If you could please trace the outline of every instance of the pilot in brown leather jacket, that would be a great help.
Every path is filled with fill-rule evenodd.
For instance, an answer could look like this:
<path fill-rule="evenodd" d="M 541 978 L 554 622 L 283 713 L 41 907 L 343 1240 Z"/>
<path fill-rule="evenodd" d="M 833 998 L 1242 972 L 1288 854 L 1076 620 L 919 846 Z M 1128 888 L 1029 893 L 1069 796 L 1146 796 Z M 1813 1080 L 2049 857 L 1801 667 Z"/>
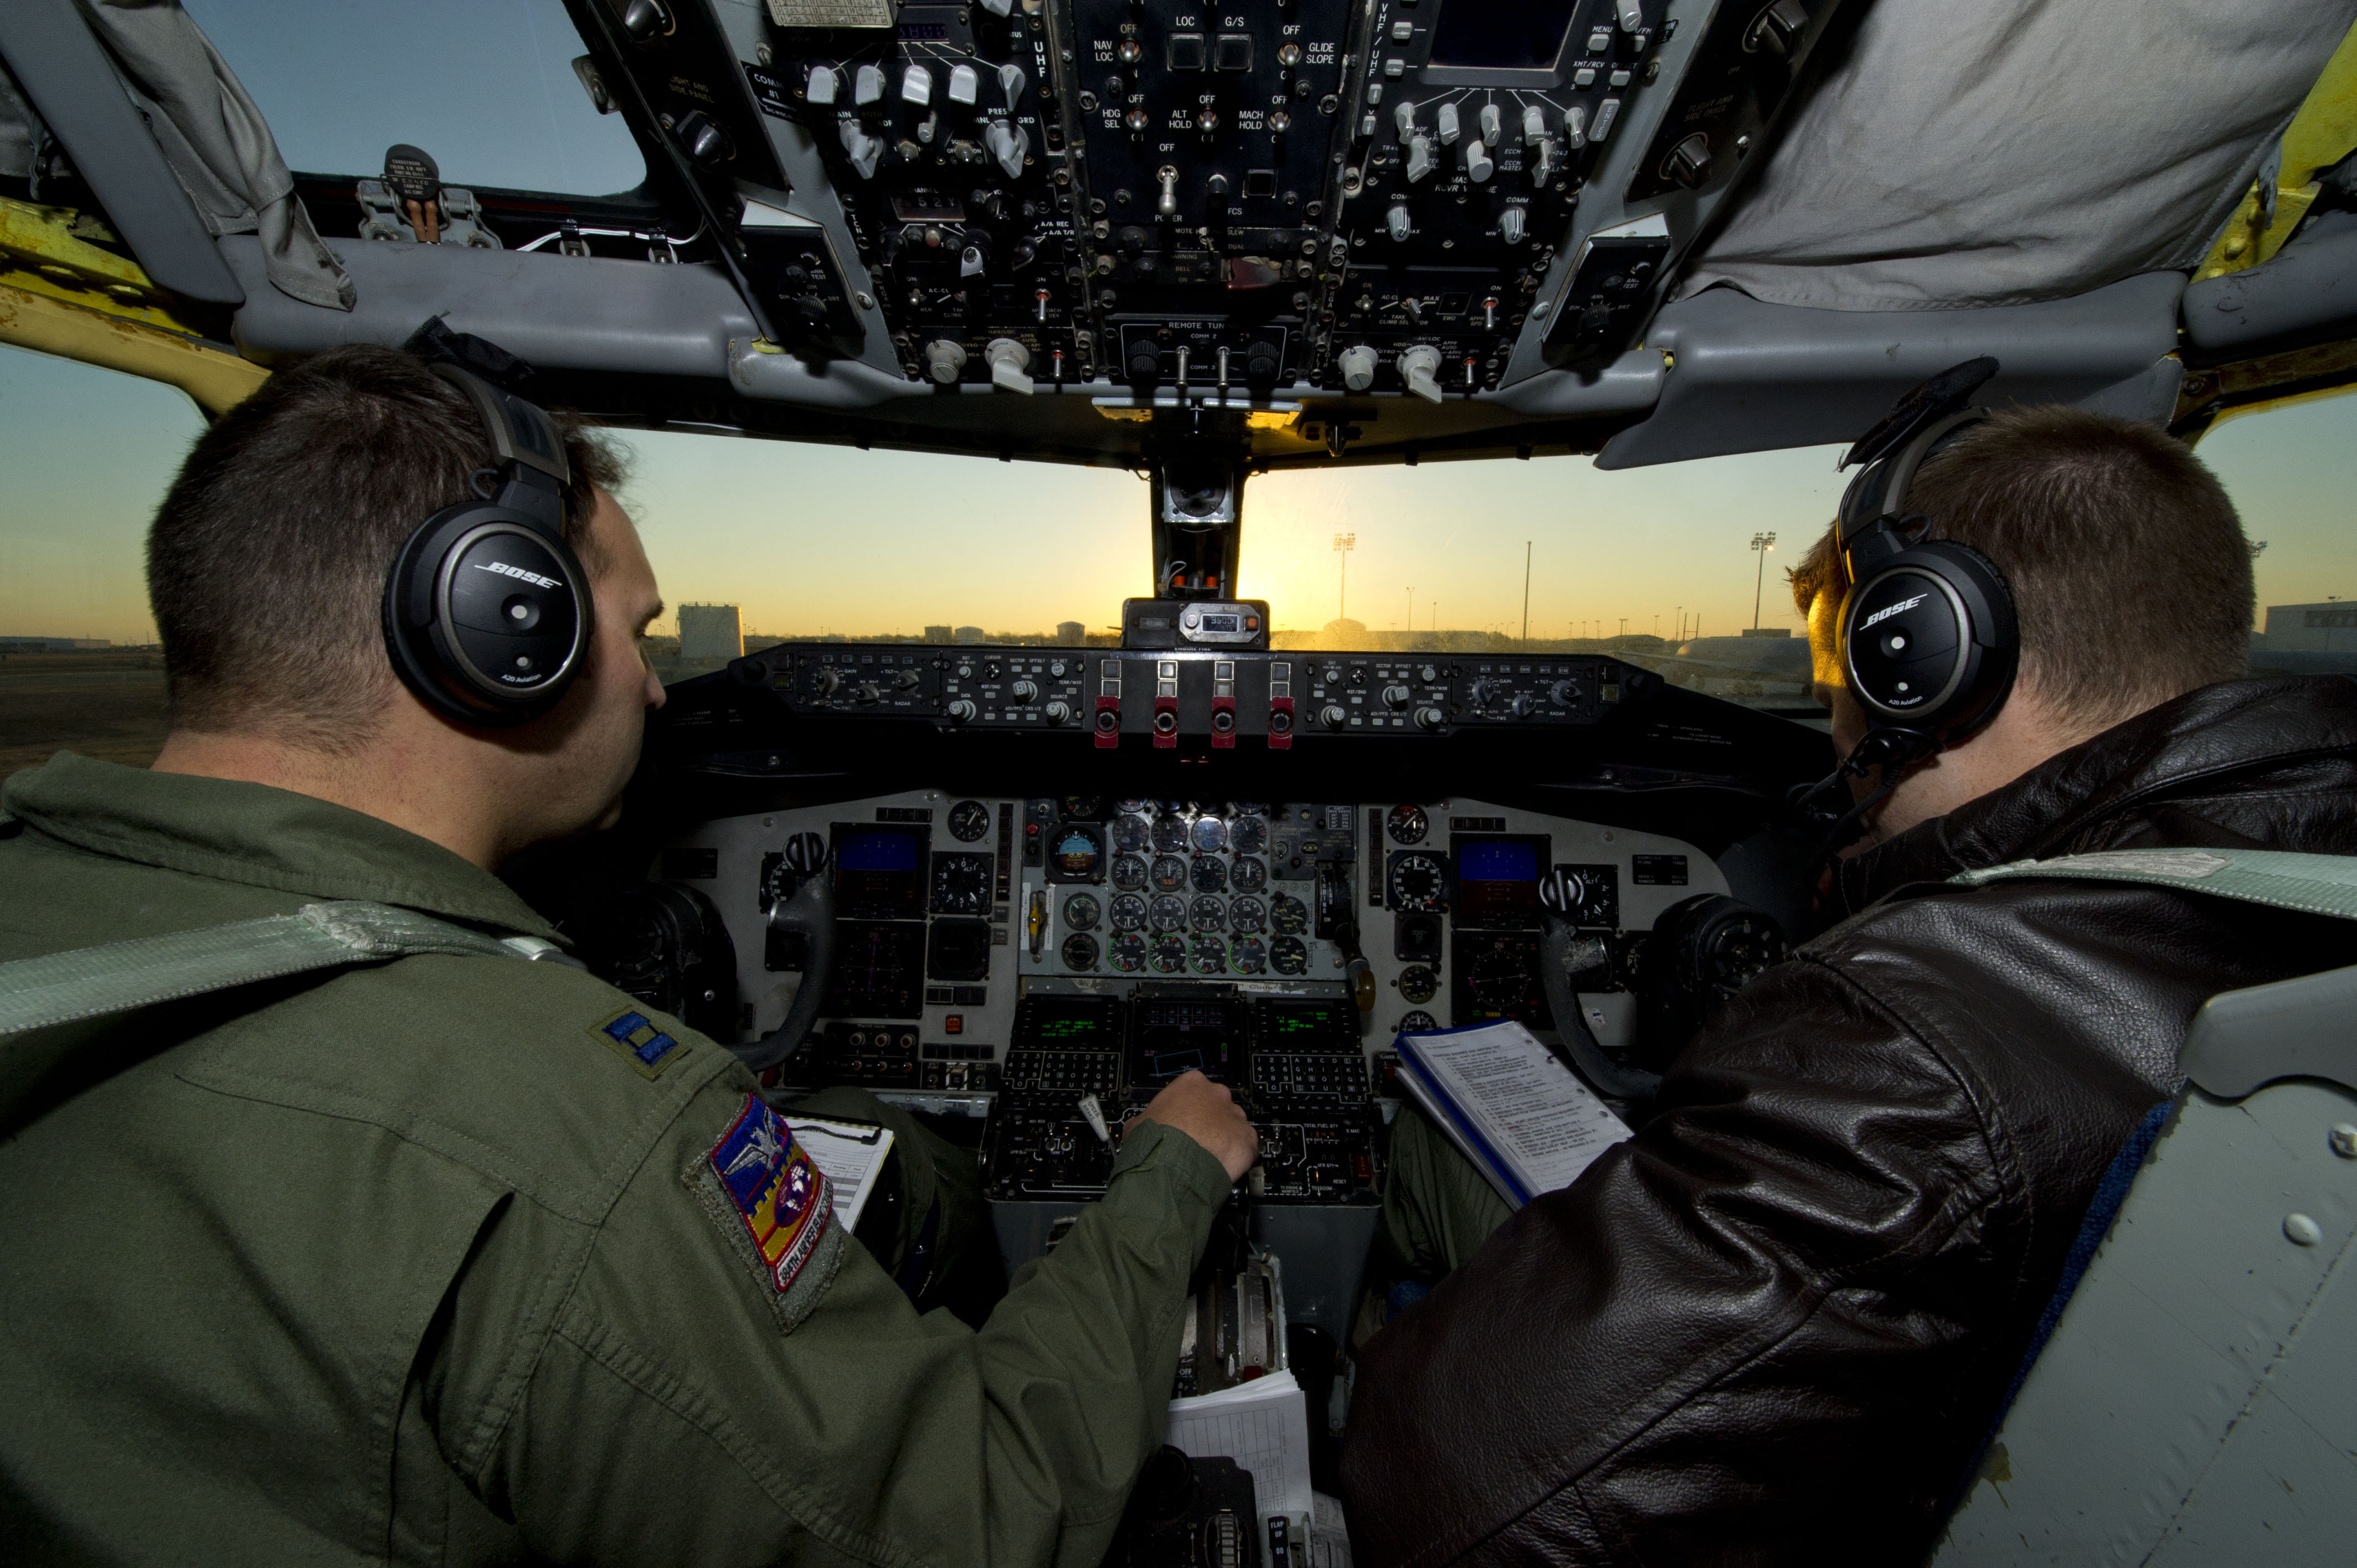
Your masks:
<path fill-rule="evenodd" d="M 1760 975 L 1701 1031 L 1668 1070 L 1653 1115 L 1573 1184 L 1515 1213 L 1433 1291 L 1363 1347 L 1341 1469 L 1353 1540 L 1361 1564 L 1919 1563 L 1929 1549 L 2053 1294 L 2099 1179 L 2147 1113 L 2179 1089 L 2175 1058 L 2193 1013 L 2210 995 L 2348 963 L 2351 932 L 2340 922 L 2148 886 L 2011 880 L 1973 889 L 1945 884 L 1956 873 L 2031 857 L 2166 845 L 2357 854 L 2357 681 L 2325 678 L 2214 682 L 2160 703 L 1842 863 L 1833 895 L 1844 920 Z M 2026 660 L 2039 646 L 2034 569 L 2021 585 Z"/>

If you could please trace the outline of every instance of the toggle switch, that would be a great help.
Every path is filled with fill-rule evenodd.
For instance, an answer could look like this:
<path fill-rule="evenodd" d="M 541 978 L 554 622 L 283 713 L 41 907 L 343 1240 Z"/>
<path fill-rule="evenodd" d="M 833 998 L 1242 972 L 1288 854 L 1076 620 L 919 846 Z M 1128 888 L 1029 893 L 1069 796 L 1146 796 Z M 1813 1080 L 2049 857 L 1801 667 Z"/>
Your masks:
<path fill-rule="evenodd" d="M 1443 392 L 1436 379 L 1441 361 L 1438 350 L 1428 345 L 1416 345 L 1405 351 L 1400 357 L 1399 367 L 1407 390 L 1412 393 L 1437 404 L 1443 401 Z"/>

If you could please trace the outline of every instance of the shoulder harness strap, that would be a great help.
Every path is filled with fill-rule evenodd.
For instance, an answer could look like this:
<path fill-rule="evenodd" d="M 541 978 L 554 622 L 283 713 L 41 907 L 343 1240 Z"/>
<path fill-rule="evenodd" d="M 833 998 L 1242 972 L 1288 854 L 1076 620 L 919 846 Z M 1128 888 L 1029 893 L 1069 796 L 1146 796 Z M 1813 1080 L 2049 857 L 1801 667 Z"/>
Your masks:
<path fill-rule="evenodd" d="M 2072 879 L 2159 886 L 2303 912 L 2357 920 L 2357 857 L 2260 850 L 2190 848 L 2108 851 L 2039 861 L 2026 860 L 1957 875 L 1951 883 L 1975 887 L 2000 881 L 2033 878 Z"/>
<path fill-rule="evenodd" d="M 551 943 L 533 937 L 495 938 L 414 911 L 362 900 L 307 904 L 295 913 L 112 943 L 0 963 L 0 1036 L 87 1019 L 311 971 L 426 953 L 512 958 L 580 965 Z"/>

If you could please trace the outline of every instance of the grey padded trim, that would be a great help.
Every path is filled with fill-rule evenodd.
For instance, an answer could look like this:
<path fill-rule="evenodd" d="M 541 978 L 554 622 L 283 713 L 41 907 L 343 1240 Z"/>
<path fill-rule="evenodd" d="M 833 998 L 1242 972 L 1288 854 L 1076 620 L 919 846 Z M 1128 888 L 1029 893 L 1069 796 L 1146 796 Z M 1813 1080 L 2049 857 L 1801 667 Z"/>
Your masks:
<path fill-rule="evenodd" d="M 2357 966 L 2224 993 L 2212 998 L 2197 1013 L 2179 1058 L 2180 1069 L 2201 1090 L 2221 1100 L 2238 1101 L 2269 1083 L 2290 1078 L 2326 1079 L 2357 1093 Z"/>
<path fill-rule="evenodd" d="M 18 84 L 96 195 L 110 220 L 156 282 L 188 298 L 236 306 L 245 295 L 217 252 L 211 235 L 71 0 L 6 0 L 0 4 L 0 49 Z"/>
<path fill-rule="evenodd" d="M 2309 913 L 2357 919 L 2357 857 L 2252 850 L 2160 849 L 2109 851 L 2046 860 L 2026 860 L 1958 875 L 1950 881 L 1968 887 L 2022 878 L 2055 878 L 2134 883 L 2167 886 Z"/>
<path fill-rule="evenodd" d="M 548 960 L 571 963 L 549 942 L 531 937 L 493 938 L 414 911 L 362 901 L 337 901 L 307 905 L 296 913 L 107 944 L 0 963 L 0 1036 L 82 1020 L 315 970 L 425 953 Z"/>
<path fill-rule="evenodd" d="M 2265 265 L 2190 285 L 2182 303 L 2189 343 L 2206 359 L 2242 358 L 2314 341 L 2338 340 L 2357 333 L 2357 213 L 2333 212 L 2318 215 L 2297 238 Z"/>

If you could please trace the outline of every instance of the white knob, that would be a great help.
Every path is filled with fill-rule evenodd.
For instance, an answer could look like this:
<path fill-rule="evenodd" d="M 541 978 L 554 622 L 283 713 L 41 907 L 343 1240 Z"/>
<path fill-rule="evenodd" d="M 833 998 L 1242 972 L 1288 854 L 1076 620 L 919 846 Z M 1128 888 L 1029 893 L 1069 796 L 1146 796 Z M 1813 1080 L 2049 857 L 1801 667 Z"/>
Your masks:
<path fill-rule="evenodd" d="M 929 344 L 925 350 L 929 373 L 938 383 L 945 385 L 955 383 L 968 357 L 963 346 L 952 340 L 938 339 Z"/>
<path fill-rule="evenodd" d="M 1019 340 L 1005 338 L 991 339 L 985 349 L 985 358 L 990 367 L 992 382 L 998 388 L 1025 395 L 1033 394 L 1035 382 L 1026 372 L 1030 358 L 1028 349 Z"/>
<path fill-rule="evenodd" d="M 1444 102 L 1437 109 L 1436 123 L 1438 140 L 1442 145 L 1453 145 L 1461 134 L 1458 110 L 1456 102 Z"/>
<path fill-rule="evenodd" d="M 1394 204 L 1387 210 L 1386 222 L 1389 236 L 1395 242 L 1405 242 L 1411 231 L 1411 220 L 1409 209 L 1403 204 Z"/>
<path fill-rule="evenodd" d="M 1586 145 L 1587 113 L 1584 107 L 1575 106 L 1566 112 L 1564 129 L 1566 145 L 1574 150 Z"/>
<path fill-rule="evenodd" d="M 1547 134 L 1544 113 L 1541 106 L 1534 104 L 1525 107 L 1522 120 L 1523 139 L 1526 146 L 1534 146 L 1544 141 Z"/>
<path fill-rule="evenodd" d="M 855 102 L 863 106 L 878 102 L 884 95 L 885 87 L 882 68 L 874 64 L 862 64 L 856 68 L 855 75 Z"/>
<path fill-rule="evenodd" d="M 979 75 L 971 64 L 960 62 L 951 70 L 948 95 L 952 102 L 971 106 L 978 102 L 979 90 Z"/>
<path fill-rule="evenodd" d="M 1415 132 L 1415 106 L 1412 102 L 1403 101 L 1394 106 L 1394 116 L 1399 140 L 1405 144 Z"/>
<path fill-rule="evenodd" d="M 985 9 L 1003 18 L 1010 16 L 1013 9 L 1014 0 L 981 0 Z"/>
<path fill-rule="evenodd" d="M 1411 184 L 1416 183 L 1430 176 L 1437 166 L 1431 140 L 1420 134 L 1411 138 L 1407 147 L 1406 174 Z"/>
<path fill-rule="evenodd" d="M 905 69 L 900 91 L 901 99 L 909 103 L 921 106 L 931 102 L 934 82 L 931 72 L 924 65 L 912 63 Z"/>
<path fill-rule="evenodd" d="M 1553 138 L 1544 138 L 1528 159 L 1528 167 L 1534 185 L 1544 188 L 1551 181 L 1557 145 Z"/>
<path fill-rule="evenodd" d="M 884 147 L 880 140 L 869 136 L 856 121 L 845 121 L 840 127 L 840 138 L 846 155 L 854 169 L 862 180 L 874 177 Z"/>
<path fill-rule="evenodd" d="M 987 271 L 987 256 L 979 244 L 967 244 L 961 252 L 959 270 L 961 279 L 980 276 Z"/>
<path fill-rule="evenodd" d="M 1500 227 L 1502 239 L 1509 244 L 1519 244 L 1525 239 L 1527 220 L 1525 209 L 1520 207 L 1508 207 L 1501 215 Z"/>
<path fill-rule="evenodd" d="M 1405 351 L 1398 361 L 1401 373 L 1409 392 L 1434 403 L 1440 403 L 1443 395 L 1435 377 L 1441 362 L 1438 349 L 1427 345 L 1417 345 Z"/>
<path fill-rule="evenodd" d="M 1502 137 L 1502 119 L 1499 107 L 1492 102 L 1482 105 L 1478 117 L 1478 124 L 1481 139 L 1490 145 L 1496 146 Z"/>
<path fill-rule="evenodd" d="M 1641 30 L 1644 23 L 1643 13 L 1640 0 L 1616 0 L 1616 6 L 1620 22 L 1623 30 L 1632 34 Z"/>
<path fill-rule="evenodd" d="M 1466 150 L 1466 168 L 1469 178 L 1475 183 L 1486 182 L 1494 173 L 1494 162 L 1488 153 L 1482 141 L 1477 138 L 1468 143 Z"/>
<path fill-rule="evenodd" d="M 1346 390 L 1353 393 L 1368 392 L 1373 382 L 1379 360 L 1374 348 L 1365 344 L 1355 344 L 1342 351 L 1337 361 Z"/>
<path fill-rule="evenodd" d="M 807 101 L 813 104 L 832 104 L 836 102 L 839 84 L 839 74 L 832 66 L 813 65 L 809 70 L 806 91 Z"/>
<path fill-rule="evenodd" d="M 1023 128 L 1003 121 L 993 121 L 985 133 L 985 144 L 996 162 L 1009 178 L 1019 177 L 1028 151 L 1028 134 Z"/>
<path fill-rule="evenodd" d="M 1018 107 L 1026 88 L 1028 79 L 1022 68 L 1013 63 L 1000 65 L 997 75 L 1007 106 L 1011 111 Z"/>

